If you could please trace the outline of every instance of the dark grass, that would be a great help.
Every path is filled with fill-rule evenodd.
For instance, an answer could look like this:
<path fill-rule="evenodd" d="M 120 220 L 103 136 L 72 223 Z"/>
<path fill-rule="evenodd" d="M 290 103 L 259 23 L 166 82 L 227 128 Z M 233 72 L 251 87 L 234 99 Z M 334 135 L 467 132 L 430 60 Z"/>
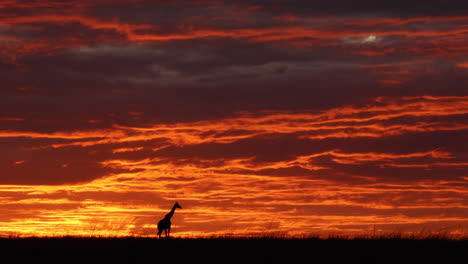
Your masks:
<path fill-rule="evenodd" d="M 310 252 L 314 254 L 319 254 L 325 252 L 338 252 L 349 251 L 367 254 L 379 251 L 394 254 L 405 252 L 443 252 L 455 250 L 468 253 L 468 239 L 448 239 L 437 237 L 421 239 L 397 237 L 365 238 L 355 238 L 351 239 L 339 237 L 331 237 L 324 239 L 316 238 L 289 238 L 265 237 L 243 238 L 222 237 L 204 238 L 178 238 L 164 239 L 133 237 L 116 238 L 112 237 L 59 237 L 39 238 L 35 237 L 23 238 L 0 238 L 0 256 L 105 256 L 109 257 L 130 256 L 144 257 L 187 252 L 198 252 L 198 257 L 211 257 L 213 252 L 230 252 L 232 259 L 244 254 L 254 254 L 261 255 L 265 252 L 269 252 L 267 256 L 272 258 L 276 255 L 286 255 L 290 252 Z"/>

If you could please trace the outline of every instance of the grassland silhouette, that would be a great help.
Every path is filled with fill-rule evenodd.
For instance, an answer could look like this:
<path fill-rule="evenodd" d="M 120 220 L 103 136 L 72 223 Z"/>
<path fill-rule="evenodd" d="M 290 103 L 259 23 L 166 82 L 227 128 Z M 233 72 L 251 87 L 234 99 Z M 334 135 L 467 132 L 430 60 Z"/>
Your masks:
<path fill-rule="evenodd" d="M 303 261 L 302 255 L 289 255 L 288 252 L 315 252 L 314 254 L 326 252 L 338 252 L 351 250 L 357 252 L 394 252 L 391 254 L 434 251 L 440 253 L 457 251 L 464 252 L 468 249 L 468 237 L 451 237 L 449 233 L 433 232 L 425 232 L 409 234 L 396 232 L 379 234 L 374 231 L 372 234 L 351 236 L 341 235 L 331 235 L 325 236 L 315 235 L 296 237 L 278 233 L 266 233 L 253 236 L 238 234 L 230 234 L 199 237 L 176 237 L 171 239 L 155 239 L 155 234 L 146 237 L 136 236 L 117 237 L 109 236 L 63 236 L 41 237 L 22 237 L 18 236 L 0 237 L 0 256 L 87 256 L 101 256 L 112 257 L 129 256 L 143 258 L 171 252 L 177 253 L 181 249 L 187 250 L 194 249 L 199 252 L 207 252 L 216 249 L 227 250 L 231 252 L 237 252 L 234 257 L 253 253 L 261 256 L 261 260 L 265 261 L 265 257 L 274 262 L 277 253 L 288 254 L 288 259 L 292 256 L 297 256 L 297 261 Z M 164 233 L 164 238 L 170 238 L 171 221 L 176 209 L 183 209 L 177 201 L 171 209 L 158 223 L 157 238 L 161 238 Z M 261 255 L 266 250 L 271 253 L 265 255 Z M 206 262 L 204 254 L 202 260 Z"/>
<path fill-rule="evenodd" d="M 142 257 L 171 252 L 180 252 L 180 249 L 188 250 L 193 249 L 200 252 L 207 252 L 216 249 L 227 250 L 232 253 L 237 252 L 241 254 L 252 251 L 255 255 L 265 251 L 271 252 L 265 256 L 274 257 L 276 253 L 295 252 L 315 252 L 314 254 L 327 251 L 340 252 L 344 250 L 359 252 L 373 252 L 380 251 L 395 254 L 401 252 L 432 251 L 441 253 L 456 250 L 464 253 L 468 248 L 468 239 L 448 239 L 440 237 L 435 237 L 424 239 L 401 237 L 350 238 L 334 237 L 325 238 L 311 237 L 306 238 L 264 237 L 236 237 L 220 236 L 209 238 L 183 238 L 177 237 L 170 239 L 156 239 L 152 237 L 78 237 L 66 236 L 64 237 L 39 237 L 17 238 L 11 237 L 0 238 L 0 256 L 42 256 L 50 254 L 56 256 L 135 256 Z"/>

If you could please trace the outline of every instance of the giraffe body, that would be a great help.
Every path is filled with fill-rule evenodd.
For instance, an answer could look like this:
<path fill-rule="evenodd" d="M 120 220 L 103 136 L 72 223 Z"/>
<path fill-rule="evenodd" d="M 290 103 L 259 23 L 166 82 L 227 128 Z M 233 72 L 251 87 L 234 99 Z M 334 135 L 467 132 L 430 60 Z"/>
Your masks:
<path fill-rule="evenodd" d="M 170 221 L 177 208 L 183 209 L 182 208 L 177 202 L 173 205 L 173 206 L 170 212 L 162 219 L 158 222 L 158 236 L 160 239 L 163 232 L 166 238 L 170 237 L 171 223 L 171 221 Z"/>

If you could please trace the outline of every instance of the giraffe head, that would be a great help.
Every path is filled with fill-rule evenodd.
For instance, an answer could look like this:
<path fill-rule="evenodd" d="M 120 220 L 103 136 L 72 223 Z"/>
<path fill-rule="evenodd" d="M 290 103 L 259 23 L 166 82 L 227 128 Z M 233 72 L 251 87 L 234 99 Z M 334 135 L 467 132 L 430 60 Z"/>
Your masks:
<path fill-rule="evenodd" d="M 177 201 L 174 206 L 175 208 L 179 208 L 182 209 L 182 208 L 178 203 Z"/>

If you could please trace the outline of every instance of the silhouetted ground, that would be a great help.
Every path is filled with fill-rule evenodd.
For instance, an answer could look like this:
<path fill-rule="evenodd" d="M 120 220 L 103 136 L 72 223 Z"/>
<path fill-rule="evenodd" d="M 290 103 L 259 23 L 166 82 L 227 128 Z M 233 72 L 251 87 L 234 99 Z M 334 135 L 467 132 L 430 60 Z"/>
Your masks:
<path fill-rule="evenodd" d="M 468 240 L 430 239 L 423 240 L 398 238 L 378 239 L 349 239 L 331 238 L 327 239 L 309 238 L 299 239 L 277 238 L 197 238 L 191 239 L 183 238 L 162 239 L 129 237 L 125 238 L 67 237 L 54 237 L 52 238 L 0 238 L 0 256 L 72 256 L 81 257 L 86 256 L 129 257 L 133 256 L 138 257 L 176 256 L 184 258 L 207 259 L 216 258 L 217 254 L 223 254 L 227 260 L 237 259 L 253 254 L 264 259 L 273 260 L 277 257 L 293 256 L 304 256 L 304 253 L 323 256 L 326 252 L 332 252 L 338 256 L 344 252 L 356 252 L 354 254 L 362 254 L 367 255 L 378 252 L 382 252 L 387 256 L 412 252 L 421 252 L 427 254 L 433 252 L 468 252 Z M 191 256 L 190 252 L 198 252 Z"/>

